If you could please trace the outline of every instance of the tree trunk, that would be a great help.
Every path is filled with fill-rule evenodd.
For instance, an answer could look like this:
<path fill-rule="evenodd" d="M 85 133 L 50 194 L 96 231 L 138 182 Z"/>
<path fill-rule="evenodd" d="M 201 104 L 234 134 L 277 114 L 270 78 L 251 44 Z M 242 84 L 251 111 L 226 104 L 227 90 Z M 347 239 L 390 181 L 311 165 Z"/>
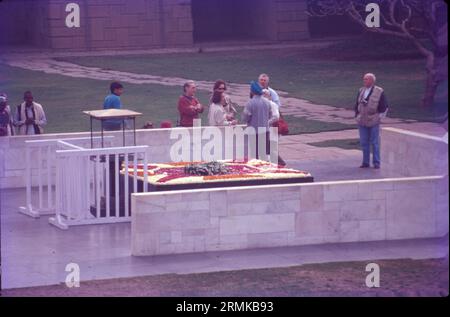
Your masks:
<path fill-rule="evenodd" d="M 433 106 L 436 92 L 440 82 L 439 77 L 437 73 L 438 71 L 436 67 L 436 61 L 434 56 L 429 56 L 427 59 L 427 63 L 426 67 L 427 73 L 427 77 L 425 91 L 422 100 L 421 106 L 425 108 L 429 108 Z"/>
<path fill-rule="evenodd" d="M 422 99 L 422 103 L 421 106 L 425 108 L 428 108 L 433 106 L 436 92 L 438 87 L 439 83 L 436 79 L 434 74 L 427 72 L 427 76 L 425 92 Z"/>

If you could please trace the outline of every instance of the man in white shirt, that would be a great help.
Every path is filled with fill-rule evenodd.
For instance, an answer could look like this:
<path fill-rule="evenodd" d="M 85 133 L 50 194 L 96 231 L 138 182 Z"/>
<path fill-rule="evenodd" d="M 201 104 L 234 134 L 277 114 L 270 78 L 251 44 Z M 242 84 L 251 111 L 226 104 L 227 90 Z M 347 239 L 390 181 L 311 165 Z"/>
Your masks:
<path fill-rule="evenodd" d="M 14 119 L 14 124 L 18 129 L 18 135 L 28 135 L 43 134 L 43 126 L 47 124 L 47 121 L 42 105 L 35 102 L 32 93 L 28 91 L 24 93 L 24 102 L 17 107 Z"/>
<path fill-rule="evenodd" d="M 271 119 L 270 124 L 271 125 L 279 119 L 281 115 L 281 111 L 280 110 L 281 104 L 279 96 L 277 92 L 269 86 L 269 83 L 270 79 L 268 75 L 264 73 L 259 75 L 258 80 L 259 85 L 264 89 L 268 91 L 270 95 L 270 101 L 276 105 L 277 105 L 277 115 L 278 119 L 274 120 L 275 119 Z M 280 155 L 278 155 L 278 164 L 281 166 L 286 166 L 286 162 L 282 159 Z"/>

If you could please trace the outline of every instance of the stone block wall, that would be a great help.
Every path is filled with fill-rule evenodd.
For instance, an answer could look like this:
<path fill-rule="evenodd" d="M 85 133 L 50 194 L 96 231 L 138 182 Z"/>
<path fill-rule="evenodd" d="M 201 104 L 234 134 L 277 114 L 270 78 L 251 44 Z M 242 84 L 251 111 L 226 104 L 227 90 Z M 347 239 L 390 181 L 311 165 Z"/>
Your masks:
<path fill-rule="evenodd" d="M 448 144 L 441 138 L 395 128 L 386 127 L 382 128 L 381 145 L 381 154 L 382 168 L 386 170 L 391 175 L 412 176 L 435 175 L 448 175 Z"/>
<path fill-rule="evenodd" d="M 166 47 L 189 46 L 194 45 L 194 24 L 192 10 L 192 0 L 80 0 L 76 1 L 60 0 L 41 0 L 37 1 L 21 0 L 0 2 L 0 29 L 4 35 L 0 40 L 0 45 L 21 45 L 58 50 L 83 51 L 88 50 L 125 50 Z M 273 41 L 296 41 L 309 38 L 308 19 L 306 12 L 306 0 L 247 0 L 239 2 L 217 2 L 213 8 L 220 7 L 214 16 L 205 10 L 202 14 L 204 21 L 197 21 L 197 25 L 201 28 L 198 32 L 213 31 L 213 40 L 216 34 L 231 32 L 232 38 L 241 39 L 241 34 L 254 39 L 263 39 Z M 71 2 L 77 3 L 80 8 L 81 28 L 66 28 L 65 21 L 67 14 L 64 7 Z M 207 7 L 205 2 L 209 0 L 198 1 L 197 8 Z M 223 23 L 216 23 L 220 16 L 226 16 Z"/>
<path fill-rule="evenodd" d="M 272 36 L 278 41 L 294 41 L 303 40 L 309 38 L 308 17 L 305 12 L 307 8 L 307 1 L 289 0 L 275 0 L 272 4 L 272 11 L 275 17 Z"/>
<path fill-rule="evenodd" d="M 132 195 L 132 254 L 138 256 L 268 247 L 363 241 L 374 241 L 434 237 L 441 237 L 448 233 L 448 177 L 433 177 L 331 182 L 289 185 L 277 185 L 161 192 Z"/>
<path fill-rule="evenodd" d="M 86 49 L 90 50 L 105 49 L 117 50 L 168 46 L 188 45 L 192 44 L 192 23 L 189 8 L 184 1 L 174 0 L 163 1 L 157 0 L 135 0 L 131 1 L 121 0 L 93 0 L 80 2 L 82 20 L 80 28 L 66 28 L 64 22 L 66 14 L 64 8 L 66 1 L 56 0 L 49 0 L 50 47 L 57 49 Z"/>
<path fill-rule="evenodd" d="M 11 1 L 4 1 L 0 3 L 0 34 L 2 35 L 0 38 L 0 46 L 5 45 L 15 45 L 28 46 L 47 47 L 49 46 L 48 29 L 47 18 L 48 20 L 48 3 L 44 1 L 16 0 Z"/>

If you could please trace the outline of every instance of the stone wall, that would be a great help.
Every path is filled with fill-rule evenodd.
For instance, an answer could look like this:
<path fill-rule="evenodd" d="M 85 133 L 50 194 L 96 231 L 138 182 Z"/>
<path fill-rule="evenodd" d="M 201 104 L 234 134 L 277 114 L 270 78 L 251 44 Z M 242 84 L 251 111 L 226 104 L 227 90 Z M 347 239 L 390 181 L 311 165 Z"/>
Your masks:
<path fill-rule="evenodd" d="M 49 0 L 50 47 L 57 49 L 110 49 L 114 50 L 140 48 L 185 45 L 192 45 L 192 22 L 190 18 L 190 8 L 184 1 L 174 0 L 163 1 L 157 0 L 135 0 L 131 1 L 121 0 L 97 0 L 81 1 L 80 6 L 82 19 L 80 28 L 66 28 L 64 22 L 66 14 L 64 8 L 66 1 L 56 0 Z"/>
<path fill-rule="evenodd" d="M 0 2 L 0 29 L 5 31 L 6 35 L 0 39 L 0 45 L 20 45 L 59 50 L 123 50 L 164 47 L 189 46 L 194 45 L 194 25 L 191 0 L 81 0 L 77 1 L 57 0 L 41 0 L 37 1 L 21 0 Z M 236 7 L 230 6 L 230 2 L 218 2 L 224 9 L 214 17 L 208 11 L 202 12 L 205 21 L 196 21 L 200 28 L 225 32 L 232 29 L 231 36 L 239 40 L 241 34 L 256 39 L 264 39 L 272 41 L 295 41 L 309 38 L 308 19 L 305 12 L 306 0 L 247 0 L 243 2 L 234 1 Z M 67 14 L 65 7 L 70 1 L 80 5 L 81 28 L 66 28 L 65 21 Z M 216 23 L 217 17 L 225 15 L 226 22 Z M 206 4 L 199 1 L 197 5 L 201 8 Z"/>
<path fill-rule="evenodd" d="M 132 255 L 149 255 L 284 246 L 329 243 L 440 237 L 448 234 L 449 219 L 448 148 L 447 144 L 441 139 L 398 129 L 383 128 L 382 147 L 383 167 L 391 171 L 390 175 L 398 175 L 398 178 L 328 182 L 304 184 L 257 186 L 136 194 L 132 197 Z"/>
<path fill-rule="evenodd" d="M 192 0 L 193 16 L 195 29 L 194 34 L 195 39 L 201 41 L 217 41 L 223 39 L 247 39 L 277 41 L 295 41 L 309 38 L 308 17 L 305 12 L 307 8 L 306 1 L 300 0 L 244 0 L 246 1 L 232 0 L 223 1 L 217 0 Z"/>
<path fill-rule="evenodd" d="M 89 0 L 71 1 L 79 4 L 81 21 L 80 28 L 66 28 L 65 23 L 66 16 L 65 7 L 70 1 L 60 0 L 35 1 L 19 0 L 15 3 L 9 2 L 0 5 L 0 27 L 8 30 L 9 36 L 5 39 L 0 40 L 0 44 L 35 46 L 42 48 L 49 48 L 59 50 L 117 50 L 158 47 L 193 45 L 192 24 L 189 0 L 135 0 L 131 1 L 123 0 Z"/>
<path fill-rule="evenodd" d="M 307 4 L 306 1 L 286 0 L 274 0 L 271 10 L 276 18 L 274 20 L 272 30 L 273 30 L 272 37 L 273 38 L 278 41 L 294 41 L 303 40 L 309 38 L 308 17 L 305 12 L 307 8 Z"/>
<path fill-rule="evenodd" d="M 0 45 L 19 45 L 28 46 L 49 47 L 48 28 L 47 22 L 48 18 L 48 3 L 44 1 L 14 0 L 15 1 L 5 1 L 0 3 Z"/>
<path fill-rule="evenodd" d="M 397 174 L 395 175 L 410 176 L 435 175 L 448 175 L 448 144 L 441 138 L 419 133 L 393 128 L 387 127 L 382 129 L 381 146 L 381 154 L 382 168 L 388 172 L 388 175 Z"/>
<path fill-rule="evenodd" d="M 448 233 L 449 218 L 448 207 L 448 176 L 435 176 L 431 177 L 330 182 L 304 184 L 259 186 L 149 193 L 132 195 L 132 254 L 138 256 L 268 247 L 363 241 L 374 241 L 432 237 L 441 237 Z"/>

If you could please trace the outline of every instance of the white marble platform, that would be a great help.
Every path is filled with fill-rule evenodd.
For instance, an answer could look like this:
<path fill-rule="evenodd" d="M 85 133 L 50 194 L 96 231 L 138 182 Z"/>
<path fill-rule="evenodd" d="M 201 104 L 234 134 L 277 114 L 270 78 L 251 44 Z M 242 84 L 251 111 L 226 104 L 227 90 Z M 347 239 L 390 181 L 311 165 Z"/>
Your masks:
<path fill-rule="evenodd" d="M 138 256 L 257 248 L 262 247 L 292 246 L 344 242 L 377 241 L 418 238 L 441 237 L 448 233 L 449 216 L 448 211 L 448 176 L 430 176 L 405 178 L 325 182 L 305 184 L 275 185 L 208 189 L 132 194 L 132 254 Z"/>

